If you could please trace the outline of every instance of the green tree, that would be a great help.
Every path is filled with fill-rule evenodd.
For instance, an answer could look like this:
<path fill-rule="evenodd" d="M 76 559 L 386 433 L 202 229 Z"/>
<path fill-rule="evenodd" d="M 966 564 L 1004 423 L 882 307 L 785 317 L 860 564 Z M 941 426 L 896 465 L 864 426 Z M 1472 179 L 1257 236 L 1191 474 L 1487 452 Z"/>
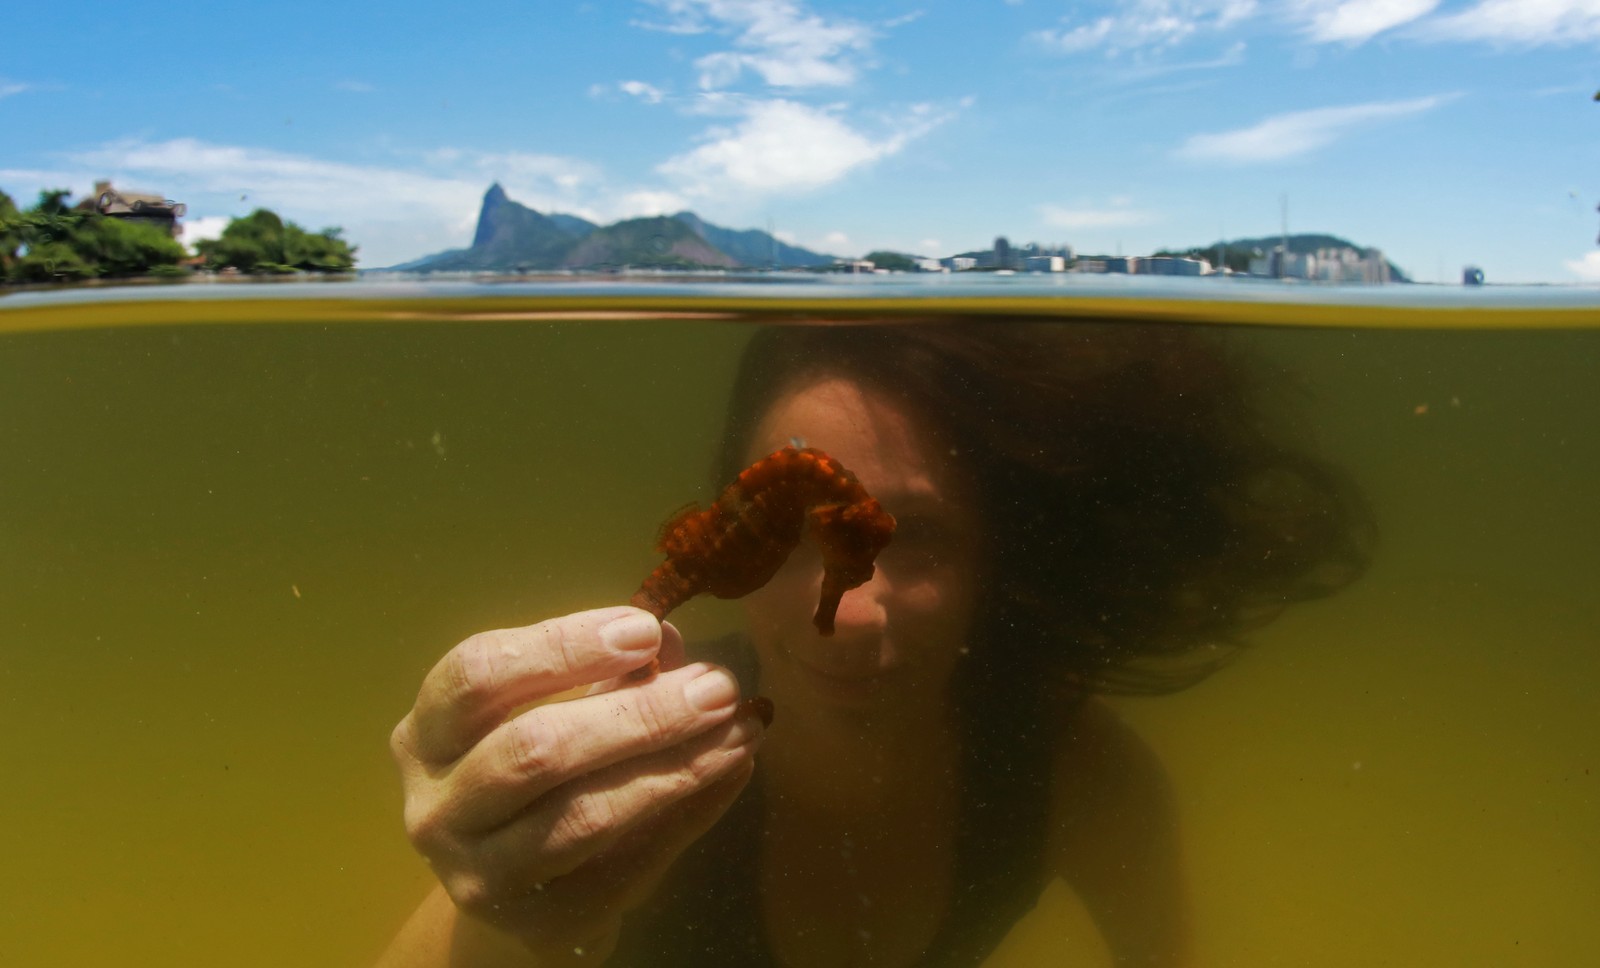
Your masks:
<path fill-rule="evenodd" d="M 149 274 L 178 266 L 186 255 L 182 245 L 164 228 L 158 225 L 100 216 L 92 216 L 85 219 L 76 232 L 80 254 L 93 257 L 99 268 L 99 274 L 106 277 L 122 277 Z"/>
<path fill-rule="evenodd" d="M 26 282 L 76 281 L 96 275 L 93 265 L 83 259 L 71 242 L 82 215 L 71 211 L 66 202 L 70 192 L 58 189 L 41 191 L 35 205 L 26 212 L 16 212 L 14 202 L 10 207 L 13 213 L 6 221 L 6 236 L 16 241 L 7 265 L 6 281 Z"/>
<path fill-rule="evenodd" d="M 22 282 L 75 282 L 95 277 L 98 273 L 94 264 L 85 261 L 79 253 L 68 243 L 56 241 L 28 243 L 27 250 L 18 260 L 11 274 L 12 280 Z"/>
<path fill-rule="evenodd" d="M 0 190 L 0 282 L 9 279 L 22 244 L 21 227 L 21 213 L 12 198 Z"/>
<path fill-rule="evenodd" d="M 9 197 L 0 196 L 0 267 L 7 282 L 68 282 L 100 277 L 120 277 L 177 272 L 184 255 L 183 247 L 161 227 L 104 216 L 96 212 L 75 210 L 69 203 L 70 193 L 62 189 L 41 191 L 37 203 L 26 212 L 19 212 Z"/>
<path fill-rule="evenodd" d="M 71 213 L 71 208 L 67 201 L 70 197 L 70 191 L 66 189 L 49 189 L 41 191 L 33 210 L 37 214 L 44 216 L 63 216 Z"/>
<path fill-rule="evenodd" d="M 354 267 L 355 249 L 342 238 L 342 230 L 334 228 L 311 234 L 292 222 L 286 222 L 271 210 L 259 209 L 245 217 L 233 219 L 218 239 L 199 242 L 195 247 L 210 269 L 233 268 L 246 273 L 284 273 L 298 270 L 314 272 L 348 272 Z"/>
<path fill-rule="evenodd" d="M 288 264 L 304 270 L 323 272 L 347 272 L 354 268 L 356 247 L 350 246 L 342 237 L 342 229 L 336 227 L 324 229 L 321 233 L 309 233 L 290 223 L 286 226 L 285 248 Z"/>
<path fill-rule="evenodd" d="M 910 257 L 901 253 L 884 250 L 878 250 L 867 254 L 864 258 L 874 264 L 877 268 L 895 271 L 914 271 L 918 268 L 916 262 Z"/>

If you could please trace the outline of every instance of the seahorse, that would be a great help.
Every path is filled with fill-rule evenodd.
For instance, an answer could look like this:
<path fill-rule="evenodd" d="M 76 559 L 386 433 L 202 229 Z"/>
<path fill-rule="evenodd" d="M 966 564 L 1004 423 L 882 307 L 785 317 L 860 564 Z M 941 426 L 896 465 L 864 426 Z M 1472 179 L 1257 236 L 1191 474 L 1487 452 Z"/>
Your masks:
<path fill-rule="evenodd" d="M 812 621 L 822 636 L 833 635 L 836 612 L 844 593 L 869 581 L 874 573 L 876 556 L 889 544 L 897 523 L 849 470 L 819 448 L 786 446 L 743 470 L 709 508 L 688 507 L 670 519 L 661 530 L 657 547 L 667 558 L 644 581 L 630 603 L 661 618 L 697 594 L 708 593 L 721 598 L 739 598 L 762 587 L 774 576 L 807 531 L 821 548 L 824 571 L 820 599 Z"/>

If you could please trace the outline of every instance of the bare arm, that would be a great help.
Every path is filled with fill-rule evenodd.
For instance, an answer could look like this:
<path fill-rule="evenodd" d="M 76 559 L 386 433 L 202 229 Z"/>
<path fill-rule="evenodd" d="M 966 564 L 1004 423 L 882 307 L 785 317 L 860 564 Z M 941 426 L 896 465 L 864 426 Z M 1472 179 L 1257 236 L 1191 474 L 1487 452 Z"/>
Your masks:
<path fill-rule="evenodd" d="M 507 966 L 538 965 L 531 952 L 511 936 L 459 916 L 459 912 L 442 887 L 436 886 L 394 939 L 378 963 L 378 968 L 427 968 L 457 964 L 503 965 Z"/>
<path fill-rule="evenodd" d="M 1148 746 L 1105 704 L 1092 700 L 1082 705 L 1065 727 L 1056 765 L 1050 847 L 1052 869 L 1076 890 L 1101 931 L 1116 965 L 1184 966 L 1190 964 L 1187 899 L 1183 881 L 1177 815 L 1165 771 Z"/>

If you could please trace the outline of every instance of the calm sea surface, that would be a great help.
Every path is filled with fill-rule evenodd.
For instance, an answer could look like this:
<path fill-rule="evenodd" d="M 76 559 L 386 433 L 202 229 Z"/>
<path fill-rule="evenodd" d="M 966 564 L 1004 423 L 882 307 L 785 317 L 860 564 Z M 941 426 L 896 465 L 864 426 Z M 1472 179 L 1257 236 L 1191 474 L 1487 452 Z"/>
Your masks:
<path fill-rule="evenodd" d="M 371 961 L 431 881 L 405 842 L 386 738 L 433 661 L 468 633 L 625 600 L 657 559 L 650 547 L 661 518 L 691 498 L 710 498 L 705 481 L 735 360 L 754 327 L 863 316 L 930 317 L 954 311 L 1208 326 L 1260 359 L 1268 381 L 1292 382 L 1320 453 L 1344 466 L 1373 500 L 1382 536 L 1373 570 L 1341 595 L 1288 612 L 1230 667 L 1184 694 L 1116 703 L 1167 763 L 1180 804 L 1200 960 L 1205 965 L 1580 965 L 1600 944 L 1600 428 L 1600 294 L 1593 290 L 1318 289 L 1271 286 L 996 285 L 963 284 L 432 286 L 192 286 L 11 295 L 0 300 L 0 704 L 5 790 L 0 799 L 0 961 L 10 965 L 351 965 Z M 990 962 L 1046 965 L 1107 963 L 1076 897 L 1058 884 Z M 674 619 L 695 639 L 730 627 L 731 609 L 695 603 Z"/>

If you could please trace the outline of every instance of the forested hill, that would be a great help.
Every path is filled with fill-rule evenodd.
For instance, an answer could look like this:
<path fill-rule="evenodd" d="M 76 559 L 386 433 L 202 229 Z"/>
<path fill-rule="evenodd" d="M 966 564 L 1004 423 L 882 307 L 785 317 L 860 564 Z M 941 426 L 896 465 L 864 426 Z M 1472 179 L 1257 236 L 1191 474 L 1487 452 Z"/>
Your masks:
<path fill-rule="evenodd" d="M 603 227 L 580 217 L 559 213 L 544 214 L 510 199 L 500 184 L 493 184 L 485 194 L 471 247 L 447 251 L 392 267 L 400 271 L 531 271 L 565 269 L 658 268 L 723 268 L 810 267 L 830 265 L 834 257 L 787 245 L 761 230 L 732 230 L 708 223 L 690 211 L 673 216 L 627 220 Z"/>
<path fill-rule="evenodd" d="M 1218 241 L 1204 247 L 1196 247 L 1185 250 L 1163 250 L 1156 254 L 1182 255 L 1203 258 L 1215 264 L 1219 251 L 1224 251 L 1227 265 L 1237 271 L 1246 271 L 1251 256 L 1258 253 L 1267 253 L 1285 243 L 1282 235 L 1267 236 Z M 1287 238 L 1289 252 L 1293 254 L 1308 254 L 1323 249 L 1351 248 L 1365 256 L 1370 256 L 1378 250 L 1374 247 L 1364 247 L 1338 236 L 1321 233 L 1290 234 Z M 1392 280 L 1399 282 L 1411 282 L 1410 277 L 1392 261 L 1386 259 Z"/>

